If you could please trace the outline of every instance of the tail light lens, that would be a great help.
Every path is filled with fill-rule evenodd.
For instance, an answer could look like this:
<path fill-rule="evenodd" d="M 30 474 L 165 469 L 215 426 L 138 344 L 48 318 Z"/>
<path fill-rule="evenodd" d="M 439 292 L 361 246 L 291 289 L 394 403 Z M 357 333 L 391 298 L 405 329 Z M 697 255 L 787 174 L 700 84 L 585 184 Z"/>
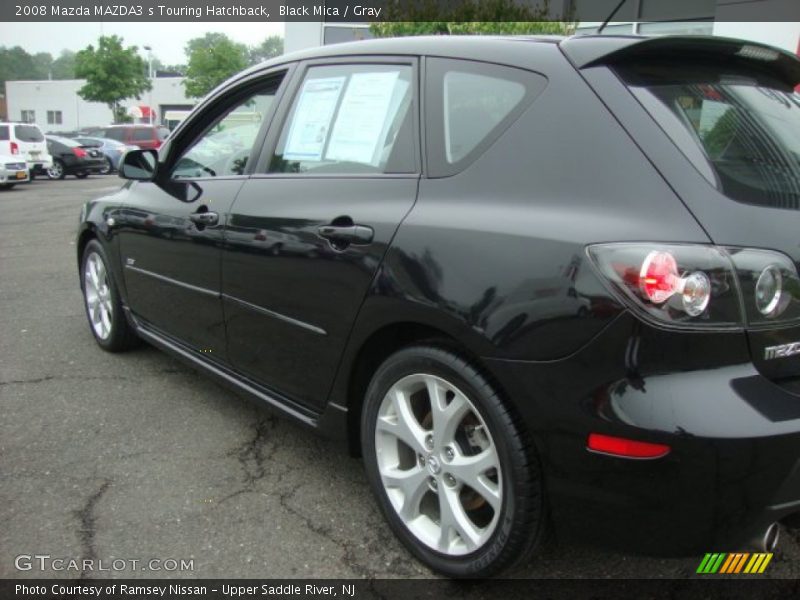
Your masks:
<path fill-rule="evenodd" d="M 800 282 L 795 265 L 790 258 L 778 252 L 756 249 L 726 248 L 704 245 L 622 243 L 593 245 L 588 248 L 589 257 L 613 288 L 633 310 L 660 323 L 681 327 L 726 329 L 800 321 Z"/>
<path fill-rule="evenodd" d="M 87 155 L 86 151 L 82 148 L 76 147 L 72 149 L 72 151 L 75 156 L 79 158 L 85 158 Z"/>
<path fill-rule="evenodd" d="M 783 323 L 800 320 L 800 279 L 794 264 L 790 258 L 780 253 L 758 249 L 736 249 L 732 248 L 728 250 L 735 266 L 742 295 L 747 323 L 753 325 L 765 325 L 775 323 Z"/>
<path fill-rule="evenodd" d="M 15 142 L 11 141 L 13 142 L 10 142 L 10 151 L 12 155 L 18 155 L 19 153 L 19 145 Z"/>

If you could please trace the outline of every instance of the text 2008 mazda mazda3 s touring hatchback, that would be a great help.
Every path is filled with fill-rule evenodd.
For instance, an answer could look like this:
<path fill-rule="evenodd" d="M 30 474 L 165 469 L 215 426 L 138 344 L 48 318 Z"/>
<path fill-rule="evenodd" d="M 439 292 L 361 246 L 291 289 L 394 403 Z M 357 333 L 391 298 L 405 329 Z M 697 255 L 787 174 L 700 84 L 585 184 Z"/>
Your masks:
<path fill-rule="evenodd" d="M 779 522 L 800 512 L 800 154 L 800 60 L 763 45 L 716 38 L 603 37 L 557 38 L 412 38 L 343 44 L 281 57 L 244 72 L 212 92 L 159 150 L 130 151 L 122 164 L 123 189 L 84 206 L 78 240 L 80 279 L 91 329 L 101 348 L 118 352 L 141 338 L 280 412 L 346 442 L 363 457 L 369 481 L 392 530 L 427 565 L 450 576 L 486 576 L 510 567 L 537 546 L 547 523 L 632 550 L 683 553 L 773 544 Z"/>

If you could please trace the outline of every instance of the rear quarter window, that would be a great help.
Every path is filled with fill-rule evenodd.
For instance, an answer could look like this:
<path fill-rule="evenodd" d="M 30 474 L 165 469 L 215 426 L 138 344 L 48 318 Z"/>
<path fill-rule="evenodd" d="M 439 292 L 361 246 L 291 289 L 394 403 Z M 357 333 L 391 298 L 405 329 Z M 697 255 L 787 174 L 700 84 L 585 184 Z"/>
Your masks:
<path fill-rule="evenodd" d="M 9 127 L 4 125 L 0 127 L 0 141 L 9 141 Z"/>
<path fill-rule="evenodd" d="M 426 120 L 429 174 L 432 178 L 454 175 L 467 167 L 489 148 L 546 87 L 547 79 L 542 75 L 521 69 L 486 63 L 463 60 L 432 58 L 427 62 Z"/>

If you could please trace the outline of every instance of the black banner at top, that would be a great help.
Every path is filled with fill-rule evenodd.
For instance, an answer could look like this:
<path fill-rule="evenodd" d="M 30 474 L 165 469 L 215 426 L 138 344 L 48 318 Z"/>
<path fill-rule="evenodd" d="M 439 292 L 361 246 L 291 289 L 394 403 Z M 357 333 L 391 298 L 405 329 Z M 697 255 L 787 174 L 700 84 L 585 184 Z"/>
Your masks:
<path fill-rule="evenodd" d="M 590 22 L 610 20 L 614 22 L 715 20 L 720 21 L 800 21 L 800 0 L 298 0 L 3 0 L 0 4 L 0 22 L 97 21 L 111 22 L 270 21 L 279 22 L 294 21 L 365 22 L 390 21 L 484 21 L 577 21 Z"/>

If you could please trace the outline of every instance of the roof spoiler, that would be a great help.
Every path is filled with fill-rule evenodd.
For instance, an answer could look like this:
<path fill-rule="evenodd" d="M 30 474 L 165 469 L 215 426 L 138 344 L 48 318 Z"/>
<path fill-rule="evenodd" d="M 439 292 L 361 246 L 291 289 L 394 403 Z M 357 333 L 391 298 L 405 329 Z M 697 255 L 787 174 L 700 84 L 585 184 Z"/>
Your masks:
<path fill-rule="evenodd" d="M 791 53 L 765 44 L 738 39 L 712 36 L 674 36 L 652 37 L 630 36 L 573 36 L 560 43 L 561 49 L 573 64 L 580 69 L 601 65 L 607 65 L 649 58 L 687 59 L 693 62 L 704 59 L 724 59 L 736 61 L 751 61 L 764 67 L 780 78 L 793 86 L 800 82 L 800 59 Z"/>

